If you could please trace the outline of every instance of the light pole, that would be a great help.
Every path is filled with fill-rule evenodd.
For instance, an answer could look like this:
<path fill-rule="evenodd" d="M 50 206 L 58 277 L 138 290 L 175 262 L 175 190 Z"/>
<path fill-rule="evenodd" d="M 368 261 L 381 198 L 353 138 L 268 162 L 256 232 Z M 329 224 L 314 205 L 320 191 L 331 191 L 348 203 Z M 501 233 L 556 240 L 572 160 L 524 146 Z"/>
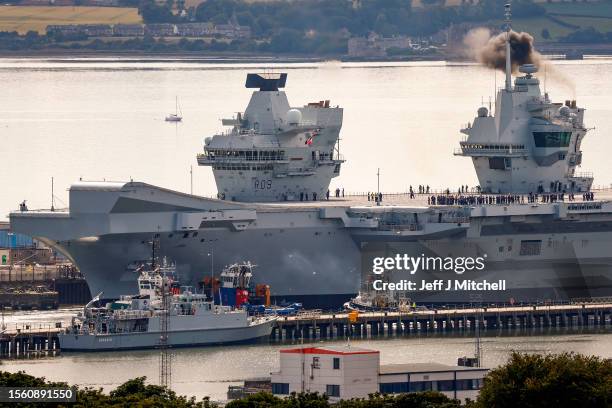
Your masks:
<path fill-rule="evenodd" d="M 211 244 L 211 252 L 207 254 L 211 259 L 211 273 L 210 271 L 211 277 L 211 287 L 210 291 L 211 295 L 211 300 L 215 301 L 214 300 L 214 250 Z"/>
<path fill-rule="evenodd" d="M 193 195 L 193 166 L 190 166 L 190 194 Z"/>
<path fill-rule="evenodd" d="M 378 168 L 377 171 L 377 193 L 376 202 L 379 207 L 380 205 L 380 168 Z"/>
<path fill-rule="evenodd" d="M 14 262 L 12 254 L 11 245 L 11 237 L 15 235 L 14 234 L 13 232 L 9 232 L 7 233 L 9 252 L 9 270 L 8 281 L 10 282 L 11 280 L 12 270 Z"/>

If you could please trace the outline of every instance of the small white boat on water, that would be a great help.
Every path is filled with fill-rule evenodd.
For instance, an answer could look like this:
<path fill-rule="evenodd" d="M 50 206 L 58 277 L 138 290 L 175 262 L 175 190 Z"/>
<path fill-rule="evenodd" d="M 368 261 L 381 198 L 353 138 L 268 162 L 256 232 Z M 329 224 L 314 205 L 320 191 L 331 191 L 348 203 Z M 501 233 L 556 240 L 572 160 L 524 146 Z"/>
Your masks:
<path fill-rule="evenodd" d="M 167 115 L 165 119 L 166 122 L 181 122 L 182 120 L 182 113 L 180 109 L 180 107 L 178 103 L 178 97 L 176 97 L 175 108 L 175 113 Z"/>

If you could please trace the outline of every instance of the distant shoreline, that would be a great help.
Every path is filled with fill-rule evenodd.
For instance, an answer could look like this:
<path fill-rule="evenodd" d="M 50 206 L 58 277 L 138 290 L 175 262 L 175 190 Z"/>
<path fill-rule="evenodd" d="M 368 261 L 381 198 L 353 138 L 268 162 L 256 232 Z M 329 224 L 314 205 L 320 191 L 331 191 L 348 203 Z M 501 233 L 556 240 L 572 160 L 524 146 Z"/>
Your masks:
<path fill-rule="evenodd" d="M 244 63 L 250 64 L 273 63 L 317 63 L 329 61 L 372 63 L 413 62 L 441 62 L 464 63 L 475 63 L 474 61 L 455 55 L 423 55 L 383 57 L 350 57 L 346 55 L 334 55 L 320 56 L 264 54 L 218 53 L 204 54 L 200 52 L 152 52 L 136 50 L 116 51 L 91 51 L 63 49 L 50 49 L 48 50 L 24 50 L 16 51 L 0 50 L 0 59 L 42 59 L 62 61 L 67 58 L 90 60 L 99 59 L 95 62 L 101 62 L 105 59 L 123 59 L 135 62 L 158 62 L 175 61 L 205 63 L 225 63 L 229 64 Z M 606 58 L 612 57 L 612 48 L 610 53 L 599 54 L 595 53 L 587 56 Z M 554 53 L 543 54 L 548 58 L 555 59 L 563 59 L 562 54 Z"/>
<path fill-rule="evenodd" d="M 205 54 L 199 52 L 158 52 L 130 51 L 121 52 L 113 51 L 92 51 L 56 49 L 52 50 L 40 50 L 14 51 L 0 50 L 0 58 L 27 58 L 32 59 L 43 58 L 47 59 L 78 58 L 124 58 L 134 60 L 142 59 L 143 61 L 150 62 L 158 60 L 178 60 L 198 62 L 223 63 L 315 63 L 329 61 L 354 62 L 404 62 L 427 61 L 445 61 L 449 59 L 439 55 L 370 58 L 360 57 L 351 57 L 344 55 L 314 56 L 296 55 L 252 54 L 225 53 Z"/>

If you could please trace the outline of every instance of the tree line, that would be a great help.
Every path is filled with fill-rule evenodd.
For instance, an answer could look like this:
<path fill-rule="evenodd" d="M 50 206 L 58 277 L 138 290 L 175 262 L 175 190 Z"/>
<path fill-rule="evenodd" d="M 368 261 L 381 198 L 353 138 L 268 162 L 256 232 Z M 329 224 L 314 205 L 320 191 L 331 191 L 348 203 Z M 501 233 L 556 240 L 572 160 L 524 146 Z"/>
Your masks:
<path fill-rule="evenodd" d="M 286 398 L 281 398 L 268 393 L 260 393 L 229 402 L 225 408 L 361 408 L 570 408 L 608 408 L 612 406 L 612 360 L 572 353 L 549 355 L 524 354 L 514 352 L 507 363 L 489 372 L 477 400 L 462 403 L 437 392 L 426 392 L 391 395 L 374 394 L 365 399 L 353 399 L 331 404 L 326 396 L 314 393 L 293 394 Z M 141 407 L 196 408 L 218 408 L 217 404 L 207 398 L 200 400 L 179 396 L 173 391 L 160 386 L 147 384 L 145 377 L 139 377 L 126 382 L 107 394 L 100 389 L 75 387 L 77 395 L 76 402 L 66 405 L 72 407 Z M 20 372 L 14 373 L 0 371 L 0 387 L 68 387 L 66 383 L 49 381 Z M 38 407 L 45 404 L 15 403 L 10 407 Z M 61 406 L 56 404 L 48 404 L 45 406 Z"/>
<path fill-rule="evenodd" d="M 243 0 L 206 0 L 190 13 L 174 14 L 174 0 L 159 3 L 154 0 L 120 0 L 123 5 L 137 5 L 145 23 L 183 23 L 196 21 L 223 24 L 230 22 L 251 27 L 253 39 L 216 40 L 208 41 L 200 39 L 173 41 L 147 36 L 124 40 L 108 40 L 90 39 L 81 34 L 67 36 L 56 33 L 42 35 L 32 32 L 22 35 L 15 33 L 3 33 L 0 37 L 0 50 L 17 51 L 51 49 L 103 51 L 184 52 L 220 52 L 298 54 L 325 56 L 346 55 L 348 38 L 375 32 L 385 36 L 404 35 L 424 37 L 432 35 L 452 24 L 464 22 L 481 22 L 500 17 L 503 13 L 503 0 L 464 0 L 464 4 L 456 7 L 444 7 L 435 0 L 425 0 L 428 5 L 422 9 L 413 9 L 409 0 L 307 0 L 254 2 Z M 514 0 L 513 11 L 516 16 L 544 14 L 545 10 L 531 0 Z"/>
<path fill-rule="evenodd" d="M 195 14 L 177 15 L 172 12 L 174 5 L 172 0 L 160 4 L 154 0 L 142 0 L 139 6 L 139 11 L 146 23 L 173 23 L 190 21 L 211 22 L 222 25 L 233 19 L 242 25 L 250 26 L 255 35 L 261 37 L 271 37 L 278 34 L 281 30 L 289 30 L 301 33 L 336 33 L 340 31 L 346 31 L 354 36 L 362 36 L 374 31 L 385 36 L 399 35 L 418 36 L 430 36 L 452 24 L 467 22 L 479 22 L 503 18 L 505 0 L 463 0 L 461 5 L 454 7 L 446 7 L 443 0 L 425 0 L 423 8 L 413 8 L 411 0 L 305 0 L 283 1 L 207 0 L 199 4 L 195 10 Z M 546 10 L 532 0 L 514 0 L 513 5 L 513 15 L 517 17 L 537 17 L 545 14 Z"/>

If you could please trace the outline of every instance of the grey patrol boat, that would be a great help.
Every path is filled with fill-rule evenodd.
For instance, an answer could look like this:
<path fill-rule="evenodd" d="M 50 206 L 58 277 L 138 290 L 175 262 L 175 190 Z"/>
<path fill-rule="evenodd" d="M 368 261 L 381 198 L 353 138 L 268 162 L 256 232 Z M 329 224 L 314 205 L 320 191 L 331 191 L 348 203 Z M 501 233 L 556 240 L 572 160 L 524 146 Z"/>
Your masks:
<path fill-rule="evenodd" d="M 215 304 L 203 294 L 196 293 L 189 287 L 184 287 L 178 294 L 171 291 L 171 279 L 158 269 L 151 271 L 142 271 L 138 279 L 139 294 L 132 296 L 123 296 L 118 300 L 107 304 L 103 307 L 94 307 L 101 294 L 97 296 L 85 306 L 84 310 L 74 317 L 70 328 L 58 335 L 62 350 L 103 351 L 131 349 L 159 348 L 161 336 L 166 336 L 165 346 L 178 347 L 235 343 L 253 340 L 270 335 L 274 317 L 252 317 L 244 310 Z"/>
<path fill-rule="evenodd" d="M 331 178 L 337 175 L 343 160 L 336 147 L 343 113 L 325 101 L 290 109 L 282 89 L 287 76 L 248 76 L 246 86 L 257 87 L 245 112 L 225 122 L 229 130 L 206 140 L 197 163 L 213 168 L 220 199 L 208 199 L 137 182 L 78 182 L 69 187 L 70 207 L 64 211 L 19 211 L 9 214 L 13 230 L 40 239 L 67 255 L 84 273 L 93 294 L 103 290 L 108 298 L 117 298 L 135 288 L 137 276 L 127 266 L 148 257 L 148 242 L 153 236 L 160 240 L 166 256 L 174 260 L 182 280 L 194 286 L 205 274 L 210 276 L 212 259 L 216 265 L 227 265 L 248 259 L 260 266 L 254 283 L 270 284 L 273 301 L 299 301 L 306 307 L 329 308 L 340 306 L 358 293 L 361 283 L 372 279 L 372 258 L 406 253 L 414 257 L 486 257 L 486 268 L 462 276 L 474 280 L 507 281 L 503 292 L 455 291 L 421 291 L 407 294 L 413 302 L 448 303 L 479 301 L 526 301 L 559 300 L 612 295 L 612 193 L 600 190 L 593 201 L 589 193 L 593 177 L 578 174 L 576 170 L 583 160 L 580 145 L 587 131 L 583 123 L 584 111 L 573 102 L 557 104 L 541 93 L 534 66 L 525 66 L 512 84 L 510 52 L 507 53 L 506 86 L 497 94 L 494 114 L 481 107 L 473 124 L 467 127 L 457 155 L 472 157 L 482 194 L 416 195 L 386 195 L 380 207 L 362 197 L 324 200 Z M 417 279 L 446 279 L 457 275 L 447 271 L 430 271 L 417 274 Z M 487 195 L 487 191 L 506 194 Z"/>

